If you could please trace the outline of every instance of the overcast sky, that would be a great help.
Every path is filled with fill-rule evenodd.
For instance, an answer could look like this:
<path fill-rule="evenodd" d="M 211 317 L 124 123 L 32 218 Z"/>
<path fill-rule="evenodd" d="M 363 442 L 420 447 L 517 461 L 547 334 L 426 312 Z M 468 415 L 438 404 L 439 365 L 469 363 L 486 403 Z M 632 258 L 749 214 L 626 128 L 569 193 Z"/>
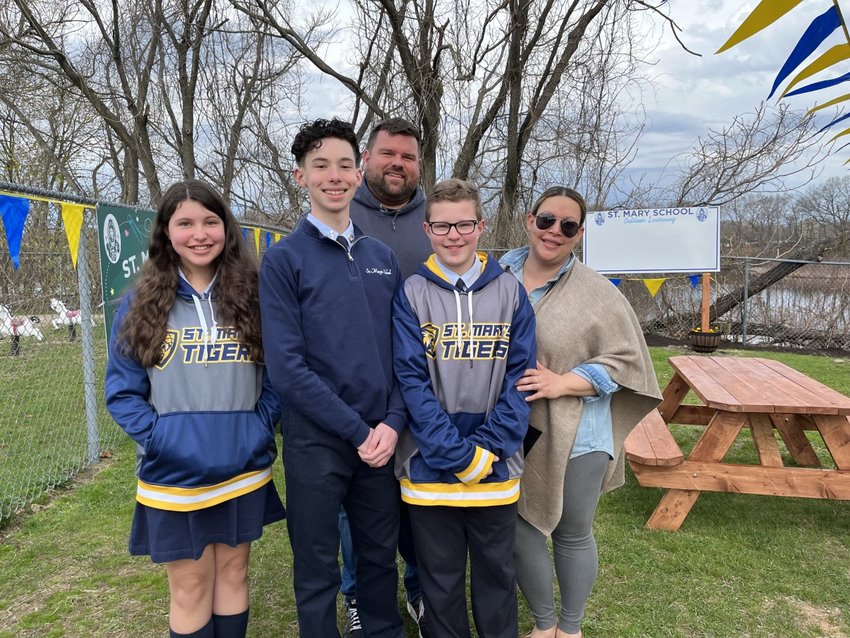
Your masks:
<path fill-rule="evenodd" d="M 703 57 L 696 57 L 681 49 L 667 30 L 653 56 L 659 60 L 653 71 L 655 94 L 648 93 L 643 97 L 648 117 L 647 129 L 641 139 L 639 153 L 633 165 L 636 170 L 656 175 L 671 160 L 692 148 L 695 140 L 711 128 L 718 129 L 730 123 L 734 116 L 753 112 L 762 100 L 766 99 L 777 73 L 812 20 L 832 6 L 832 0 L 805 0 L 769 27 L 721 54 L 713 54 L 732 34 L 757 5 L 757 1 L 715 0 L 675 0 L 669 3 L 670 14 L 684 31 L 680 37 L 691 50 L 701 53 Z M 850 82 L 835 87 L 785 99 L 795 108 L 804 110 L 850 91 Z M 822 177 L 848 174 L 843 162 L 850 156 L 850 147 L 830 155 L 825 164 Z M 815 81 L 836 77 L 850 71 L 850 63 L 842 62 L 811 78 Z M 830 47 L 846 41 L 843 31 L 837 30 L 806 62 L 811 61 Z M 823 126 L 840 113 L 835 106 L 821 111 L 820 122 Z M 834 133 L 839 133 L 850 125 L 847 121 L 834 125 Z M 850 0 L 839 3 L 850 11 Z M 768 103 L 777 103 L 776 95 Z"/>

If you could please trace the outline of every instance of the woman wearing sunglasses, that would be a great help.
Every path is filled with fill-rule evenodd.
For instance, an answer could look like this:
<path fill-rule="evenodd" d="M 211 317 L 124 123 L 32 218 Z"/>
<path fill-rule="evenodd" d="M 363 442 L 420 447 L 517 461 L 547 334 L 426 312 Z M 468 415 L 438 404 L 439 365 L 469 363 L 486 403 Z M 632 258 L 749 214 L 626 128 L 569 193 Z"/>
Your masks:
<path fill-rule="evenodd" d="M 500 263 L 523 283 L 536 314 L 538 363 L 517 382 L 517 388 L 530 393 L 526 400 L 533 403 L 525 445 L 526 461 L 521 487 L 515 556 L 518 583 L 534 616 L 534 628 L 526 638 L 564 638 L 581 636 L 581 620 L 598 571 L 598 554 L 591 527 L 600 495 L 624 483 L 623 441 L 631 428 L 660 401 L 660 393 L 640 326 L 627 300 L 613 284 L 578 261 L 572 252 L 583 236 L 586 213 L 585 199 L 572 188 L 551 187 L 542 194 L 525 218 L 530 245 L 507 252 Z M 558 579 L 561 604 L 557 614 L 554 593 L 554 577 Z M 546 539 L 551 536 L 554 556 L 550 556 Z"/>

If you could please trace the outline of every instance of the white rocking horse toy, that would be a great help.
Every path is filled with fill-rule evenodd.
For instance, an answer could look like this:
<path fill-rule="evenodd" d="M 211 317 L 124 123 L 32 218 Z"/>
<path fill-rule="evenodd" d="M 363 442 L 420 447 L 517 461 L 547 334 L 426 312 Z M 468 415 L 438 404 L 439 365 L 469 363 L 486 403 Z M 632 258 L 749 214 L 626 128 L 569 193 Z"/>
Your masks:
<path fill-rule="evenodd" d="M 43 336 L 39 329 L 35 326 L 35 322 L 38 321 L 38 317 L 26 317 L 24 316 L 14 317 L 7 306 L 0 304 L 0 337 L 11 336 L 10 355 L 18 355 L 20 351 L 20 336 L 32 336 L 39 342 L 43 341 Z"/>
<path fill-rule="evenodd" d="M 58 316 L 50 321 L 55 331 L 64 325 L 68 327 L 69 340 L 73 342 L 76 338 L 76 326 L 81 324 L 82 316 L 80 310 L 68 310 L 62 301 L 56 298 L 51 298 L 50 303 L 51 308 Z M 90 325 L 95 326 L 93 318 Z"/>

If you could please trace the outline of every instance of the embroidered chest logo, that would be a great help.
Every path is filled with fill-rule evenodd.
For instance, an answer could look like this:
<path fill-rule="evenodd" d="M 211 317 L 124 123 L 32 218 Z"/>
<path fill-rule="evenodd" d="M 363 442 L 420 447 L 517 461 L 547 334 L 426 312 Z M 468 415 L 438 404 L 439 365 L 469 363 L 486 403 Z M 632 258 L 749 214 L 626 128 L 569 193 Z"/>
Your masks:
<path fill-rule="evenodd" d="M 472 327 L 467 323 L 462 323 L 458 333 L 458 324 L 453 322 L 438 326 L 428 322 L 420 327 L 427 356 L 433 359 L 438 358 L 448 360 L 487 360 L 506 359 L 510 342 L 510 323 L 500 323 L 475 322 Z"/>
<path fill-rule="evenodd" d="M 160 347 L 160 361 L 155 367 L 161 370 L 165 368 L 172 359 L 177 349 L 179 342 L 179 332 L 176 330 L 170 329 L 166 331 L 166 335 Z"/>
<path fill-rule="evenodd" d="M 208 365 L 220 363 L 253 363 L 249 348 L 239 341 L 236 329 L 232 327 L 218 326 L 215 345 L 208 338 L 205 343 L 203 329 L 196 327 L 185 327 L 180 331 L 169 329 L 161 347 L 163 353 L 159 364 L 155 368 L 162 370 L 169 364 L 179 349 L 183 364 L 199 364 Z"/>
<path fill-rule="evenodd" d="M 439 327 L 430 323 L 428 323 L 421 326 L 421 330 L 423 342 L 427 356 L 432 359 L 435 358 L 436 349 L 439 338 Z"/>

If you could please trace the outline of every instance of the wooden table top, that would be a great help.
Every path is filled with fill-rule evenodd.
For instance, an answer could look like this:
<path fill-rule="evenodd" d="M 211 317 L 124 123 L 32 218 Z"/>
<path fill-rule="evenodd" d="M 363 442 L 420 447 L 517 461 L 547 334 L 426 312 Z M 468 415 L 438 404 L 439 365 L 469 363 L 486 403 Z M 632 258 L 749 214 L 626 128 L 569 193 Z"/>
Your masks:
<path fill-rule="evenodd" d="M 795 370 L 780 362 L 761 358 L 714 356 L 689 356 L 671 356 L 669 363 L 679 375 L 707 406 L 724 411 L 738 412 L 805 414 L 850 415 L 850 398 Z"/>

